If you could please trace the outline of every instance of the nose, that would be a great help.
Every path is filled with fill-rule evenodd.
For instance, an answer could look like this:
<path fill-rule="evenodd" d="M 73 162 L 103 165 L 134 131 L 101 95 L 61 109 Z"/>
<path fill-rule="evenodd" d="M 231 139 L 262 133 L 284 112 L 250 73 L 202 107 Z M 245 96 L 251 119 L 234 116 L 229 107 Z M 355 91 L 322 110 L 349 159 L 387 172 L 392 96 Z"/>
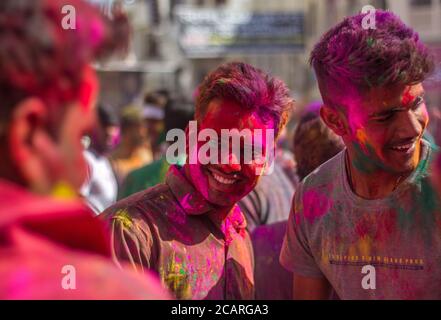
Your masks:
<path fill-rule="evenodd" d="M 219 166 L 222 171 L 226 173 L 232 173 L 241 171 L 241 166 L 240 162 L 238 158 L 234 153 L 230 152 L 228 155 L 228 161 L 222 161 L 220 165 Z"/>
<path fill-rule="evenodd" d="M 425 128 L 426 124 L 426 120 L 421 116 L 417 114 L 412 110 L 407 111 L 401 114 L 401 120 L 399 124 L 398 134 L 401 139 L 412 139 L 416 138 L 422 134 L 422 132 Z"/>

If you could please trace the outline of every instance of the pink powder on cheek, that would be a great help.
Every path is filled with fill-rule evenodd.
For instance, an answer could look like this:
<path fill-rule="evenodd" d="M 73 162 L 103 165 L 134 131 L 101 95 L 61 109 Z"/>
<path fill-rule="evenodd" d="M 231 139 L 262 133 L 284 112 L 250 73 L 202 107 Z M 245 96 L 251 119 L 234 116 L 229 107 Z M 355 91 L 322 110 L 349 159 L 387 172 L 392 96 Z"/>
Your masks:
<path fill-rule="evenodd" d="M 92 39 L 91 39 L 94 45 L 97 46 L 101 43 L 104 37 L 104 32 L 105 32 L 103 24 L 98 19 L 91 24 L 90 36 L 91 34 Z"/>

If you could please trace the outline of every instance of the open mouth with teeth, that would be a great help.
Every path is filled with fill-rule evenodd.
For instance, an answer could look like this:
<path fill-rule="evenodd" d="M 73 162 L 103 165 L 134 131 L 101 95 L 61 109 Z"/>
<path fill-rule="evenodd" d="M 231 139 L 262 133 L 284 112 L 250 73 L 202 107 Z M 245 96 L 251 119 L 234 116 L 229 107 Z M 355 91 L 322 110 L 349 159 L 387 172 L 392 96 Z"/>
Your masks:
<path fill-rule="evenodd" d="M 236 180 L 234 179 L 228 179 L 221 176 L 215 173 L 212 173 L 214 178 L 217 182 L 225 184 L 230 185 L 236 182 Z"/>
<path fill-rule="evenodd" d="M 236 185 L 242 181 L 242 178 L 237 174 L 226 174 L 216 169 L 209 167 L 206 170 L 209 180 L 210 186 L 221 191 L 227 191 L 235 187 Z"/>
<path fill-rule="evenodd" d="M 412 143 L 407 144 L 403 145 L 398 145 L 389 147 L 392 149 L 392 150 L 404 153 L 409 153 L 413 152 L 414 149 L 415 151 L 416 142 L 414 142 Z"/>

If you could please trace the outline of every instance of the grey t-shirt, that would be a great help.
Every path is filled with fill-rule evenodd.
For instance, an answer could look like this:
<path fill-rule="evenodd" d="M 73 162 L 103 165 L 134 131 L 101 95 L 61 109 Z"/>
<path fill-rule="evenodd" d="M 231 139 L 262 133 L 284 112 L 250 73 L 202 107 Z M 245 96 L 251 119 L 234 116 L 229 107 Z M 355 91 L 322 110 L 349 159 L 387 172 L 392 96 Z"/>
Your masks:
<path fill-rule="evenodd" d="M 388 197 L 377 200 L 369 200 L 363 199 L 354 194 L 348 184 L 344 160 L 345 150 L 318 168 L 302 182 L 296 192 L 280 257 L 281 264 L 287 269 L 299 275 L 310 277 L 326 277 L 341 299 L 441 299 L 441 218 L 439 201 L 429 181 L 430 158 L 433 151 L 427 142 L 423 141 L 422 155 L 420 163 L 413 173 L 392 193 Z"/>

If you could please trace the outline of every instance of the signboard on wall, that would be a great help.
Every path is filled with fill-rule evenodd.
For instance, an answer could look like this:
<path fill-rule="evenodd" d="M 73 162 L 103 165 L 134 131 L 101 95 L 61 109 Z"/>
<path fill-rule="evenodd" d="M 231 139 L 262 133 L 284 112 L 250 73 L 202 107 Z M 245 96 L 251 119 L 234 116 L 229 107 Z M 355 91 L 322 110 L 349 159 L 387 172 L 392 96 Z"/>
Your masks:
<path fill-rule="evenodd" d="M 292 52 L 304 50 L 304 14 L 296 12 L 259 13 L 247 12 L 239 12 L 226 9 L 220 9 L 185 7 L 178 7 L 175 12 L 176 20 L 179 26 L 178 41 L 181 48 L 187 57 L 194 58 L 217 57 L 235 53 L 269 53 Z"/>

